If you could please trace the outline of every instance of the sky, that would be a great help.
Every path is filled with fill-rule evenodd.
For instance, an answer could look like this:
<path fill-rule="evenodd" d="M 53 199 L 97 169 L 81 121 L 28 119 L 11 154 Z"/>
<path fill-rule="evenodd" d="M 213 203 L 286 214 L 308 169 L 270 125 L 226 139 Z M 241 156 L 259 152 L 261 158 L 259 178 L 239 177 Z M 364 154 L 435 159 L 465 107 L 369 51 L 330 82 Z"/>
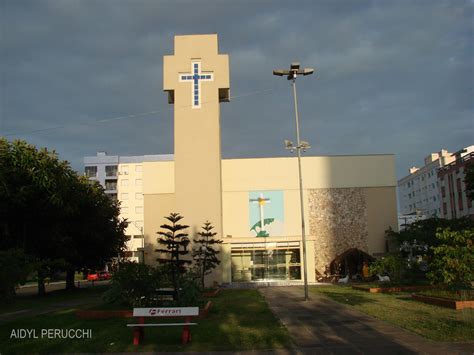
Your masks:
<path fill-rule="evenodd" d="M 83 171 L 83 158 L 104 150 L 111 155 L 173 154 L 173 111 L 162 88 L 163 56 L 173 54 L 173 35 L 218 33 L 220 53 L 230 55 L 231 102 L 221 104 L 222 154 L 224 158 L 290 156 L 283 143 L 284 139 L 295 140 L 294 108 L 290 81 L 272 75 L 273 68 L 287 69 L 291 62 L 299 61 L 302 67 L 313 67 L 316 73 L 297 80 L 301 136 L 313 146 L 306 154 L 315 155 L 395 154 L 397 179 L 407 175 L 409 167 L 422 165 L 424 157 L 443 148 L 453 152 L 474 143 L 474 4 L 474 0 L 438 1 L 433 0 L 405 1 L 328 0 L 324 1 L 150 0 L 82 0 L 0 0 L 0 134 L 10 139 L 23 139 L 37 146 L 54 150 L 78 171 Z"/>

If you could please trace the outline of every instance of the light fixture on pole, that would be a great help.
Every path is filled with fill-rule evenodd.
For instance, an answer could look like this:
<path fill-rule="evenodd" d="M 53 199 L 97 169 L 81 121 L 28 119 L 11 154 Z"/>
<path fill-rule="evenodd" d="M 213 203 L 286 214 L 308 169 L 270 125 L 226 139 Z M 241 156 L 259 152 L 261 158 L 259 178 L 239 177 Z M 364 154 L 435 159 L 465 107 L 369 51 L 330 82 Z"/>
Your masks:
<path fill-rule="evenodd" d="M 287 76 L 287 79 L 292 81 L 294 101 L 295 118 L 296 128 L 296 140 L 297 138 L 296 147 L 290 140 L 285 140 L 285 148 L 292 152 L 295 150 L 297 151 L 298 161 L 299 185 L 300 193 L 300 205 L 301 221 L 302 233 L 303 255 L 303 264 L 304 286 L 305 300 L 308 300 L 308 291 L 307 268 L 306 246 L 306 242 L 304 214 L 303 182 L 302 178 L 301 161 L 301 149 L 304 152 L 311 147 L 308 142 L 300 140 L 298 111 L 297 104 L 296 81 L 297 76 L 300 75 L 305 76 L 313 73 L 315 69 L 309 68 L 300 69 L 300 64 L 295 62 L 290 64 L 291 65 L 289 70 L 274 70 L 273 74 L 277 76 Z"/>

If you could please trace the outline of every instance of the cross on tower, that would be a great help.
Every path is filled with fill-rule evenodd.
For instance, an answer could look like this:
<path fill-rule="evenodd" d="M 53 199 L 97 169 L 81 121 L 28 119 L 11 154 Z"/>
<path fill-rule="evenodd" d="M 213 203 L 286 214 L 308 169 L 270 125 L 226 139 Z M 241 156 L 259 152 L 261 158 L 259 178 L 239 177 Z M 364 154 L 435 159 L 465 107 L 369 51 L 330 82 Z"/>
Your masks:
<path fill-rule="evenodd" d="M 179 73 L 179 82 L 191 81 L 194 83 L 191 87 L 192 93 L 191 98 L 192 96 L 192 108 L 200 108 L 201 98 L 200 91 L 201 81 L 213 81 L 213 73 L 209 72 L 201 73 L 201 63 L 197 61 L 191 61 L 191 73 Z"/>

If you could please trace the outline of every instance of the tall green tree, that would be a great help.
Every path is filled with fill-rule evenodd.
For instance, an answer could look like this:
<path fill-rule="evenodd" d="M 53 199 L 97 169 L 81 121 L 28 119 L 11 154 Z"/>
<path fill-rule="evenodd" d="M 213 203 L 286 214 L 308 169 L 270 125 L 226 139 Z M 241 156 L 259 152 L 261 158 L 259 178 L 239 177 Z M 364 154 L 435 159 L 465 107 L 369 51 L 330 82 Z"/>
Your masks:
<path fill-rule="evenodd" d="M 54 151 L 49 151 L 45 148 L 38 149 L 24 141 L 9 141 L 1 137 L 0 142 L 0 251 L 18 247 L 35 262 L 38 278 L 38 293 L 43 294 L 45 290 L 44 279 L 49 274 L 59 269 L 68 271 L 68 287 L 74 286 L 70 281 L 75 269 L 97 264 L 112 254 L 116 255 L 125 245 L 125 236 L 123 232 L 126 224 L 119 220 L 118 206 L 111 201 L 97 185 L 92 185 L 70 168 L 68 162 L 60 160 Z"/>
<path fill-rule="evenodd" d="M 223 242 L 222 240 L 214 239 L 217 233 L 213 231 L 214 226 L 207 220 L 202 227 L 202 230 L 198 234 L 199 238 L 193 240 L 195 244 L 192 255 L 195 262 L 196 268 L 200 278 L 201 287 L 204 288 L 205 282 L 205 276 L 211 273 L 220 263 L 220 261 L 217 256 L 220 252 L 214 247 Z"/>
<path fill-rule="evenodd" d="M 178 213 L 170 213 L 170 215 L 165 217 L 171 224 L 164 224 L 159 227 L 163 230 L 156 232 L 159 236 L 157 240 L 158 244 L 163 247 L 154 250 L 160 254 L 160 257 L 156 260 L 160 263 L 169 265 L 172 275 L 172 281 L 175 293 L 176 300 L 179 301 L 180 297 L 180 276 L 186 272 L 186 265 L 192 262 L 183 258 L 189 253 L 187 248 L 190 242 L 188 234 L 184 232 L 190 226 L 178 223 L 184 218 Z"/>

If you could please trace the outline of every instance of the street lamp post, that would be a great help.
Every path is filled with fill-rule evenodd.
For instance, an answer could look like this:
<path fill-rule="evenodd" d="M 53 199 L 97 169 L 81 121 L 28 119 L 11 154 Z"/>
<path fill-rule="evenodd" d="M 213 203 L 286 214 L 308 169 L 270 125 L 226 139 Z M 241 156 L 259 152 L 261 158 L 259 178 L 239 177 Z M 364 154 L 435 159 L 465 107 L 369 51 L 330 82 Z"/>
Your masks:
<path fill-rule="evenodd" d="M 301 163 L 301 150 L 305 151 L 311 147 L 308 142 L 300 140 L 299 125 L 299 120 L 297 103 L 296 80 L 297 76 L 301 75 L 305 76 L 313 73 L 315 69 L 309 68 L 300 69 L 300 63 L 291 63 L 290 70 L 274 70 L 273 74 L 277 76 L 287 76 L 287 79 L 292 81 L 295 116 L 297 145 L 295 147 L 291 141 L 285 139 L 285 148 L 291 151 L 297 150 L 300 197 L 301 229 L 302 228 L 303 259 L 304 288 L 305 300 L 306 302 L 308 299 L 308 289 L 307 268 L 306 245 L 306 239 L 304 215 L 303 185 Z"/>

